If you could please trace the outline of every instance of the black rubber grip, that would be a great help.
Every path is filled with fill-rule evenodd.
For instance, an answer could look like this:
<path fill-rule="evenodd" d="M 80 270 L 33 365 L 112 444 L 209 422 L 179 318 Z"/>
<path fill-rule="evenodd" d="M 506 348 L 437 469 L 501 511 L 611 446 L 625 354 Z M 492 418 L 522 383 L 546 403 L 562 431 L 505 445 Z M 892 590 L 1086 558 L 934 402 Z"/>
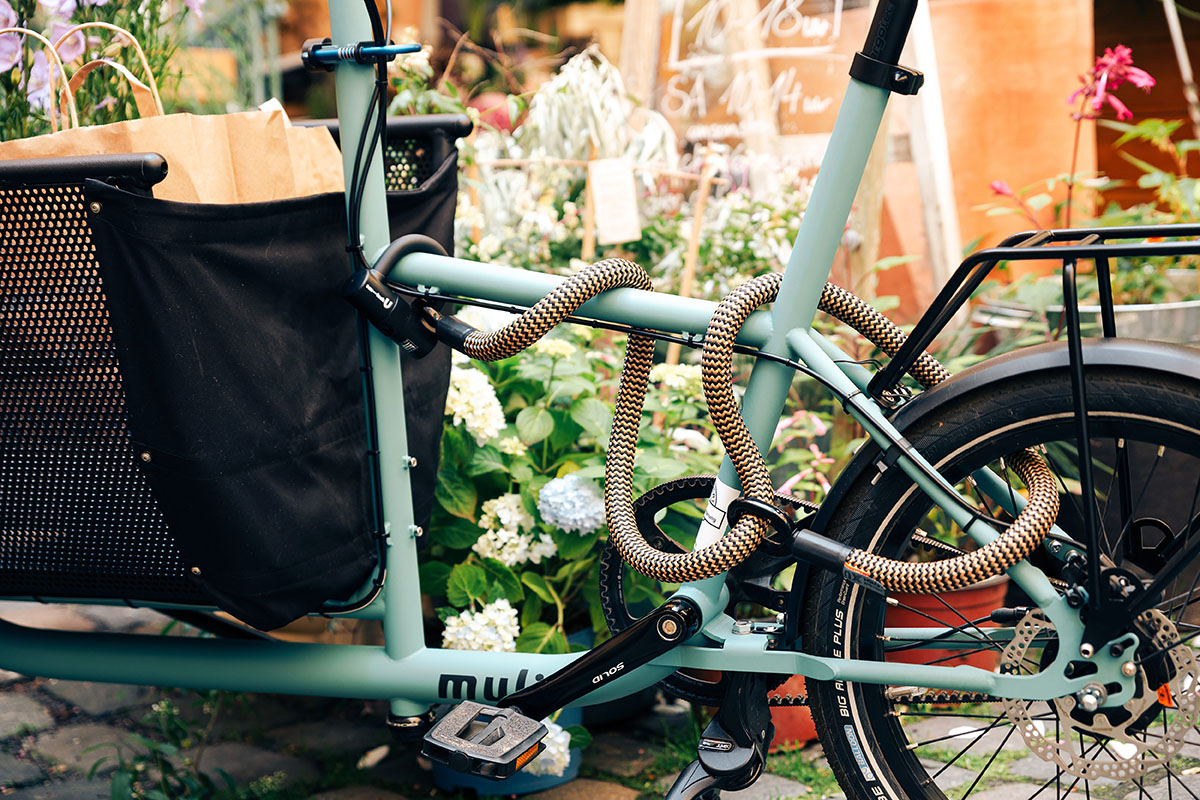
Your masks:
<path fill-rule="evenodd" d="M 438 340 L 463 353 L 467 337 L 473 333 L 478 333 L 477 329 L 452 316 L 445 315 L 438 318 L 436 325 L 436 335 Z"/>
<path fill-rule="evenodd" d="M 916 10 L 917 0 L 880 0 L 878 5 L 862 52 L 870 58 L 893 65 L 898 64 Z"/>
<path fill-rule="evenodd" d="M 846 545 L 807 529 L 803 529 L 793 534 L 792 553 L 796 558 L 824 569 L 835 572 L 841 572 L 852 550 Z"/>

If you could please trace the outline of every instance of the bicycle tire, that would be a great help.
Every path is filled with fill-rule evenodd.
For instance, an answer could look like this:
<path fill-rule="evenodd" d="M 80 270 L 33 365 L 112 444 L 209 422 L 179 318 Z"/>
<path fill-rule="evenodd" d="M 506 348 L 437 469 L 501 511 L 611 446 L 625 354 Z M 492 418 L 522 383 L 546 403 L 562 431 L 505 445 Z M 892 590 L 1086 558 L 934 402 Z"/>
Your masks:
<path fill-rule="evenodd" d="M 971 781 L 945 764 L 981 768 L 966 794 L 997 780 L 1012 784 L 1005 797 L 1048 796 L 1042 792 L 1056 782 L 1055 792 L 1098 788 L 1052 765 L 1035 780 L 1007 770 L 1006 763 L 1022 764 L 1002 707 L 977 702 L 949 707 L 915 705 L 895 688 L 890 699 L 884 686 L 835 681 L 809 682 L 810 703 L 830 766 L 849 797 L 942 798 L 956 780 Z M 1132 368 L 1089 371 L 1087 381 L 1090 433 L 1097 469 L 1124 447 L 1134 502 L 1117 530 L 1111 502 L 1102 504 L 1103 532 L 1120 531 L 1107 545 L 1117 566 L 1135 566 L 1123 556 L 1127 523 L 1174 507 L 1171 523 L 1191 536 L 1200 520 L 1200 384 L 1181 378 L 1164 379 Z M 1076 438 L 1068 372 L 1062 369 L 1017 378 L 997 389 L 967 394 L 911 423 L 904 435 L 949 478 L 965 487 L 964 475 L 1021 447 L 1044 445 L 1061 486 L 1062 504 L 1058 524 L 1068 531 L 1077 527 L 1078 497 L 1070 494 L 1070 463 L 1061 455 Z M 848 545 L 896 558 L 906 557 L 908 535 L 918 526 L 929 524 L 929 501 L 899 469 L 868 469 L 854 481 L 825 531 Z M 822 572 L 806 588 L 802 645 L 804 651 L 826 656 L 879 659 L 890 645 L 880 639 L 885 604 L 879 597 Z M 1188 568 L 1175 581 L 1189 589 L 1180 611 L 1180 632 L 1185 636 L 1200 627 L 1181 621 L 1198 593 L 1193 569 Z M 995 753 L 1008 748 L 1014 755 L 1001 759 L 991 753 L 995 740 L 973 751 L 994 730 L 1008 730 Z M 1082 750 L 1085 735 L 1048 702 L 1056 729 L 1079 732 Z M 1116 494 L 1117 471 L 1109 484 L 1097 483 L 1096 493 L 1111 498 Z M 968 726 L 948 727 L 947 716 L 961 718 Z M 1167 764 L 1166 782 L 1180 779 Z M 1034 761 L 1017 772 L 1037 773 Z M 1046 556 L 1047 570 L 1060 565 Z M 949 736 L 929 736 L 935 729 Z M 845 624 L 840 641 L 835 631 Z M 960 783 L 953 796 L 963 796 Z M 1174 585 L 1165 597 L 1177 595 Z"/>

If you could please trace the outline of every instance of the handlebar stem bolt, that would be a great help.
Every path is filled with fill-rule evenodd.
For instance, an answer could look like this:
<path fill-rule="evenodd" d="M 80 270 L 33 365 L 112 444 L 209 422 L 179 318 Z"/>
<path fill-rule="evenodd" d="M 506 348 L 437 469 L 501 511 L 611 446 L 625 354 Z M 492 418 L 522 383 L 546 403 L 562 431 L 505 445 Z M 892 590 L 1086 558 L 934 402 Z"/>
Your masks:
<path fill-rule="evenodd" d="M 743 635 L 750 634 L 752 630 L 752 625 L 750 620 L 742 619 L 734 621 L 732 628 L 732 633 L 736 635 Z"/>
<path fill-rule="evenodd" d="M 1137 673 L 1137 665 L 1132 661 L 1128 661 L 1122 664 L 1121 669 L 1122 674 L 1127 677 L 1134 677 Z"/>

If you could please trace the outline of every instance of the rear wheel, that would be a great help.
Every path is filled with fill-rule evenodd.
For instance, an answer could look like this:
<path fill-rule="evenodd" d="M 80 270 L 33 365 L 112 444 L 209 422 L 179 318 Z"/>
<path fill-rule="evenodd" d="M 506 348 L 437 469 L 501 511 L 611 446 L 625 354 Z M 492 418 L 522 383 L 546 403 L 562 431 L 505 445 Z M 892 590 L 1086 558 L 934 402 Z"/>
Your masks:
<path fill-rule="evenodd" d="M 1142 704 L 1107 721 L 1075 709 L 1075 701 L 1003 704 L 999 699 L 961 694 L 929 695 L 910 687 L 809 681 L 810 703 L 831 766 L 849 797 L 965 798 L 1002 785 L 1005 798 L 1059 797 L 1070 791 L 1117 796 L 1156 785 L 1155 797 L 1198 797 L 1200 791 L 1184 782 L 1182 772 L 1200 764 L 1200 737 L 1188 720 L 1186 742 L 1179 754 L 1148 771 L 1131 762 L 1156 758 L 1155 747 L 1171 729 L 1178 731 L 1179 711 L 1154 702 L 1153 690 L 1167 678 L 1141 668 Z M 1103 548 L 1113 564 L 1144 580 L 1153 576 L 1171 542 L 1180 547 L 1200 525 L 1200 385 L 1180 379 L 1167 382 L 1132 370 L 1089 373 L 1088 394 L 1092 466 Z M 1015 476 L 1003 464 L 1004 455 L 1029 446 L 1039 450 L 1056 476 L 1060 497 L 1059 527 L 1074 538 L 1082 539 L 1076 436 L 1068 375 L 1062 371 L 1021 378 L 996 391 L 970 393 L 912 423 L 904 434 L 935 466 L 992 517 L 1004 515 L 993 500 L 982 495 L 966 477 L 980 468 L 991 468 L 1019 492 Z M 912 611 L 955 621 L 973 641 L 964 649 L 926 648 L 885 636 L 887 604 L 877 596 L 828 573 L 819 573 L 807 589 L 803 650 L 824 656 L 947 664 L 965 656 L 992 668 L 1034 673 L 1054 658 L 1054 629 L 1042 627 L 1030 645 L 1003 653 L 1006 643 L 985 633 L 986 613 L 968 611 L 954 592 L 935 596 L 940 613 Z M 961 533 L 898 469 L 868 470 L 855 481 L 826 530 L 850 546 L 898 559 L 919 557 L 909 539 L 916 529 L 937 537 Z M 1175 580 L 1159 610 L 1185 640 L 1200 630 L 1197 566 L 1189 565 Z M 1068 740 L 1079 758 L 1065 767 L 1023 736 L 1013 720 L 1023 728 L 1032 722 L 1050 741 Z M 1053 578 L 1061 578 L 1062 563 L 1042 552 L 1031 557 Z M 1013 584 L 1005 602 L 1010 607 L 1033 605 Z M 1175 691 L 1196 693 L 1188 676 L 1172 685 Z M 1189 646 L 1180 644 L 1179 655 L 1195 671 Z M 897 608 L 911 608 L 912 600 L 900 598 Z"/>

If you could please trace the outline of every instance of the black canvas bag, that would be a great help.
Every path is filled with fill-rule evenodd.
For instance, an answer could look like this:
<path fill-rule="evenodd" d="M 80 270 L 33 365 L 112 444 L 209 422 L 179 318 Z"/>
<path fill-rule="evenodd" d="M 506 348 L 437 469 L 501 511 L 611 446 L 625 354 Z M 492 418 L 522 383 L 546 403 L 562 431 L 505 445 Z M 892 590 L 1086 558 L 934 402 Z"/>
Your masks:
<path fill-rule="evenodd" d="M 342 194 L 243 205 L 201 205 L 159 201 L 89 180 L 84 193 L 114 333 L 135 455 L 183 556 L 188 574 L 214 604 L 262 630 L 278 627 L 330 601 L 349 599 L 370 579 L 379 554 L 355 311 L 340 295 L 349 271 Z M 449 376 L 449 350 L 440 347 L 423 360 L 404 360 L 403 369 L 410 452 L 419 462 L 412 476 L 417 525 L 427 525 L 432 506 L 440 430 Z M 432 236 L 450 251 L 457 180 L 454 152 L 414 191 L 388 192 L 392 238 L 412 232 Z"/>

